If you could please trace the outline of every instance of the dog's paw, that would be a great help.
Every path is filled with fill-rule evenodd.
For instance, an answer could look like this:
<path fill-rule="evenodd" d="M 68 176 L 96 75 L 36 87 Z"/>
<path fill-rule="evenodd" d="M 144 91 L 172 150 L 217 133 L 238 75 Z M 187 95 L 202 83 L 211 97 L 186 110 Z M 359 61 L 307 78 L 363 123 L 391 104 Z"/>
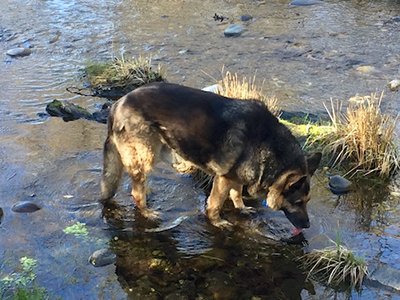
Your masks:
<path fill-rule="evenodd" d="M 145 218 L 150 220 L 152 221 L 156 221 L 160 220 L 162 215 L 161 213 L 154 210 L 147 208 L 143 208 L 145 209 L 141 209 L 140 212 Z"/>
<path fill-rule="evenodd" d="M 240 213 L 248 215 L 256 213 L 258 211 L 255 208 L 247 206 L 244 206 L 244 207 L 240 209 Z"/>
<path fill-rule="evenodd" d="M 211 221 L 212 225 L 221 229 L 223 229 L 232 230 L 234 225 L 228 221 L 220 218 L 220 219 Z"/>

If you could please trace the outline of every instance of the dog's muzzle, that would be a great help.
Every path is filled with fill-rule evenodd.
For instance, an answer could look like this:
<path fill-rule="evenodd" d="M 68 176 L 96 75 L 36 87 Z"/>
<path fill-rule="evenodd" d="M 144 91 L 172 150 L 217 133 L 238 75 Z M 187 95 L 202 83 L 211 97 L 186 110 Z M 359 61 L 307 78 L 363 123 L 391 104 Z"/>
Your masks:
<path fill-rule="evenodd" d="M 286 209 L 284 208 L 282 209 L 285 215 L 294 226 L 299 229 L 304 228 L 308 228 L 310 227 L 310 223 L 309 218 L 307 212 L 300 210 L 294 212 L 290 212 Z"/>

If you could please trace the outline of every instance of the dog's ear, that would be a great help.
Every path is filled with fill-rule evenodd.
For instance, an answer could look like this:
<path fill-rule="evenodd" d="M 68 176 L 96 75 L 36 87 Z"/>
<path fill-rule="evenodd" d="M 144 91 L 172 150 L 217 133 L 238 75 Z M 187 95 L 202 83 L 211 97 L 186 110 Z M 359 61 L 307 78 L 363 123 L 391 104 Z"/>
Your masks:
<path fill-rule="evenodd" d="M 312 176 L 318 167 L 319 164 L 322 157 L 322 153 L 321 152 L 317 152 L 307 158 L 308 172 L 309 175 Z"/>
<path fill-rule="evenodd" d="M 290 178 L 287 179 L 287 182 L 285 190 L 287 192 L 292 193 L 301 188 L 304 183 L 307 179 L 307 175 L 304 175 L 299 178 L 298 176 Z"/>

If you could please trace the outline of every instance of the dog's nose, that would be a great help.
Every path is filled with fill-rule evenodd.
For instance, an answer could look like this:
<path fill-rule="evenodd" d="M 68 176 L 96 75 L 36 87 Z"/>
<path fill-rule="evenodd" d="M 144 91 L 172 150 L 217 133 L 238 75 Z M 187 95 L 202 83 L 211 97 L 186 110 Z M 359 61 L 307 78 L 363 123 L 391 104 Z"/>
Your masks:
<path fill-rule="evenodd" d="M 303 225 L 303 228 L 309 228 L 310 226 L 310 221 L 308 220 L 306 220 Z"/>

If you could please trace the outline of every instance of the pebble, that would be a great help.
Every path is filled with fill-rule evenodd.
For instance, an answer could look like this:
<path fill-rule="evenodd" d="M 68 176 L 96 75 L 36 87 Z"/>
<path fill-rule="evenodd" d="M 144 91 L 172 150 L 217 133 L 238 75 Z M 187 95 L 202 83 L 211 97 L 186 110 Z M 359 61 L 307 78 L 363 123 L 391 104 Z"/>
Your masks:
<path fill-rule="evenodd" d="M 351 184 L 352 184 L 351 181 L 348 180 L 338 175 L 336 175 L 329 177 L 329 179 L 328 188 L 335 194 L 344 194 L 349 192 Z"/>
<path fill-rule="evenodd" d="M 26 201 L 18 203 L 14 205 L 13 204 L 12 211 L 20 213 L 29 213 L 34 212 L 41 209 L 36 203 L 29 201 Z"/>
<path fill-rule="evenodd" d="M 224 34 L 227 37 L 236 37 L 240 36 L 245 29 L 243 26 L 239 25 L 231 24 L 225 29 Z"/>
<path fill-rule="evenodd" d="M 387 85 L 391 91 L 397 91 L 399 89 L 400 85 L 400 81 L 399 79 L 395 79 L 395 80 L 390 81 Z"/>
<path fill-rule="evenodd" d="M 89 261 L 92 265 L 96 267 L 100 267 L 112 264 L 116 264 L 117 258 L 116 254 L 109 249 L 102 249 L 96 251 L 90 256 Z"/>
<path fill-rule="evenodd" d="M 21 48 L 14 48 L 7 51 L 6 54 L 12 57 L 20 57 L 29 56 L 31 54 L 31 50 L 29 48 L 25 48 L 19 47 Z"/>

